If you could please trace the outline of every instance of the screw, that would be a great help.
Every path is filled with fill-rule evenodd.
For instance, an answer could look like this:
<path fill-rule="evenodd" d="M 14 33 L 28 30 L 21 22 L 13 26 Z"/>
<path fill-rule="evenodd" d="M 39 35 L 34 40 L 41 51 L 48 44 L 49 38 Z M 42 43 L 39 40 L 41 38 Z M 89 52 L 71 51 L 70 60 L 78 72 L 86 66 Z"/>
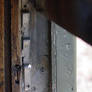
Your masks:
<path fill-rule="evenodd" d="M 27 87 L 29 88 L 30 86 L 28 83 Z"/>
<path fill-rule="evenodd" d="M 32 91 L 36 91 L 36 87 L 35 86 L 31 88 Z"/>
<path fill-rule="evenodd" d="M 45 70 L 44 67 L 41 67 L 40 70 L 42 72 L 46 71 Z"/>

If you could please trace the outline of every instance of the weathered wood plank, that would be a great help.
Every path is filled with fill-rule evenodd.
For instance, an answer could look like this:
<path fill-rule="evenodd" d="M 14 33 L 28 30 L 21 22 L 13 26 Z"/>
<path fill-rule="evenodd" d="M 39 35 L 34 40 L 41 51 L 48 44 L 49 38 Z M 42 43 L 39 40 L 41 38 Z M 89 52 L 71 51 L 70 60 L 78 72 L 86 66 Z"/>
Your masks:
<path fill-rule="evenodd" d="M 11 41 L 12 45 L 12 68 L 15 64 L 19 64 L 20 62 L 20 43 L 19 30 L 18 25 L 19 25 L 18 21 L 18 17 L 19 5 L 19 0 L 11 0 L 12 9 L 11 10 L 11 39 L 12 43 Z M 16 77 L 15 73 L 14 72 L 13 70 L 12 72 L 12 92 L 20 92 L 19 84 L 17 84 L 15 83 Z"/>
<path fill-rule="evenodd" d="M 11 77 L 11 1 L 9 0 L 4 0 L 4 65 L 5 79 L 5 89 L 4 87 L 5 91 L 6 92 L 11 92 L 12 91 L 11 88 L 12 90 Z"/>
<path fill-rule="evenodd" d="M 0 92 L 4 92 L 4 0 L 0 0 Z"/>

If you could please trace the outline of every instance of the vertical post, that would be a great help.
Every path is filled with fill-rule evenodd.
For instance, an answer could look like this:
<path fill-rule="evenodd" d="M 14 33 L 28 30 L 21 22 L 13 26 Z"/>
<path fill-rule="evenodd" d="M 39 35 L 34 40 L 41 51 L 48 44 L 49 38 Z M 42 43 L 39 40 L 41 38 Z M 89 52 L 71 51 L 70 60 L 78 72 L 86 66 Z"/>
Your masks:
<path fill-rule="evenodd" d="M 14 67 L 17 63 L 17 65 L 20 64 L 20 38 L 19 33 L 20 35 L 19 26 L 19 18 L 18 20 L 19 16 L 19 0 L 11 0 L 11 7 L 12 5 L 11 12 L 11 44 L 12 48 L 11 46 L 12 50 L 11 48 L 12 56 L 12 67 Z M 20 84 L 15 83 L 15 82 L 17 78 L 17 76 L 15 76 L 15 72 L 13 70 L 12 73 L 12 92 L 20 92 Z M 18 78 L 20 76 L 19 74 Z"/>
<path fill-rule="evenodd" d="M 0 92 L 4 92 L 4 0 L 0 0 Z"/>
<path fill-rule="evenodd" d="M 58 26 L 54 23 L 52 23 L 52 84 L 53 92 L 76 92 L 76 41 L 74 36 L 67 32 L 66 31 L 66 30 Z"/>
<path fill-rule="evenodd" d="M 4 60 L 5 72 L 4 70 L 5 74 L 4 72 L 5 76 L 5 92 L 11 92 L 12 90 L 11 77 L 11 0 L 4 0 Z"/>

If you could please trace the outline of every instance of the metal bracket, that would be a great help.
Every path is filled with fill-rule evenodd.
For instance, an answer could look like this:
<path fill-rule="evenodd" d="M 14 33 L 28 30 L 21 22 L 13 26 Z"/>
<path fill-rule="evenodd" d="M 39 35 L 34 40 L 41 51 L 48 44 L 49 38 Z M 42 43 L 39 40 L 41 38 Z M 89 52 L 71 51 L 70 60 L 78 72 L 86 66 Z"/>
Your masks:
<path fill-rule="evenodd" d="M 21 69 L 21 65 L 16 64 L 15 66 L 14 64 L 13 70 L 15 74 L 16 77 L 15 82 L 17 84 L 21 83 L 19 81 L 19 76 Z"/>
<path fill-rule="evenodd" d="M 24 81 L 25 87 L 25 91 L 27 91 L 31 90 L 31 77 L 30 79 L 31 71 L 31 66 L 32 68 L 31 64 L 27 64 L 25 65 L 24 66 Z"/>

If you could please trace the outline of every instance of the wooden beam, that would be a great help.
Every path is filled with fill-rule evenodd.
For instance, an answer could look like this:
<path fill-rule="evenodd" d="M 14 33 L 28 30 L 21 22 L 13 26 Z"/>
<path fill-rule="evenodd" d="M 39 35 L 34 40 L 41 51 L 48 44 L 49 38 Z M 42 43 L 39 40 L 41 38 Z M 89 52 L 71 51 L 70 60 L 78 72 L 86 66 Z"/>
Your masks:
<path fill-rule="evenodd" d="M 4 92 L 4 0 L 0 0 L 0 92 Z"/>
<path fill-rule="evenodd" d="M 11 12 L 11 38 L 12 52 L 11 50 L 12 54 L 12 67 L 14 67 L 14 65 L 19 64 L 20 64 L 20 43 L 19 30 L 19 26 L 18 28 L 19 24 L 18 19 L 19 12 L 18 14 L 19 10 L 19 0 L 11 0 L 11 7 L 12 5 Z M 17 85 L 15 82 L 17 76 L 16 75 L 14 71 L 12 71 L 12 92 L 20 92 L 20 88 L 18 83 Z"/>
<path fill-rule="evenodd" d="M 5 89 L 4 87 L 5 92 L 11 92 L 12 90 L 11 77 L 11 1 L 9 0 L 4 0 L 4 68 L 5 66 L 4 70 L 5 74 L 4 73 L 5 77 Z"/>

